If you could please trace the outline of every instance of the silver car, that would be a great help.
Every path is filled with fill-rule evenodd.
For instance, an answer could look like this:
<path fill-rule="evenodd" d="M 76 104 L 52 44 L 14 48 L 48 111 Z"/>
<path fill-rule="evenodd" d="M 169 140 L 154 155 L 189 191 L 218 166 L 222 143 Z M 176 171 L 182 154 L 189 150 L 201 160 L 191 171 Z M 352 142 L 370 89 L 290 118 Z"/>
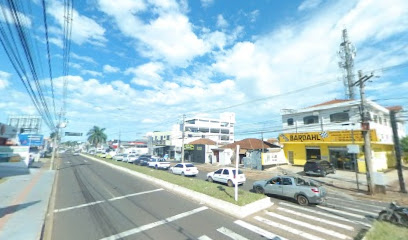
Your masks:
<path fill-rule="evenodd" d="M 314 181 L 296 176 L 283 175 L 281 176 L 276 176 L 270 179 L 266 180 L 257 181 L 253 183 L 253 190 L 257 193 L 265 194 L 269 194 L 286 197 L 294 199 L 301 205 L 308 205 L 309 203 L 318 204 L 324 202 L 327 193 L 324 187 Z"/>

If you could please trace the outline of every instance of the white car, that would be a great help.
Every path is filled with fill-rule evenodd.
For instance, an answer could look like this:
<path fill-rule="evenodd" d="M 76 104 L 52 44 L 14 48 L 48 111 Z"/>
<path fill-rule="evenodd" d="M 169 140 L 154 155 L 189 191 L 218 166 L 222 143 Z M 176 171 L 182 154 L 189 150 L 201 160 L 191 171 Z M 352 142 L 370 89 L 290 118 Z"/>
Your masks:
<path fill-rule="evenodd" d="M 178 174 L 184 176 L 196 176 L 199 172 L 197 168 L 193 164 L 189 163 L 180 163 L 170 168 L 170 172 L 174 174 Z"/>
<path fill-rule="evenodd" d="M 239 184 L 237 185 L 243 184 L 246 182 L 246 178 L 244 174 L 241 170 L 238 169 L 238 176 L 236 173 L 236 169 L 234 168 L 228 167 L 226 168 L 221 168 L 213 172 L 208 173 L 207 175 L 207 179 L 209 182 L 213 182 L 213 181 L 227 184 L 230 187 L 235 186 L 233 185 Z"/>
<path fill-rule="evenodd" d="M 137 156 L 133 154 L 129 154 L 127 157 L 126 162 L 131 163 L 133 163 L 137 158 Z"/>
<path fill-rule="evenodd" d="M 157 169 L 169 169 L 170 167 L 170 162 L 167 162 L 165 159 L 161 158 L 156 158 L 152 157 L 150 161 L 148 162 L 148 166 L 151 167 L 153 167 Z"/>
<path fill-rule="evenodd" d="M 115 157 L 114 155 L 112 159 L 116 161 L 122 161 L 123 159 L 123 154 L 116 154 Z"/>
<path fill-rule="evenodd" d="M 102 158 L 106 158 L 107 154 L 106 152 L 102 153 L 101 153 L 100 157 Z"/>

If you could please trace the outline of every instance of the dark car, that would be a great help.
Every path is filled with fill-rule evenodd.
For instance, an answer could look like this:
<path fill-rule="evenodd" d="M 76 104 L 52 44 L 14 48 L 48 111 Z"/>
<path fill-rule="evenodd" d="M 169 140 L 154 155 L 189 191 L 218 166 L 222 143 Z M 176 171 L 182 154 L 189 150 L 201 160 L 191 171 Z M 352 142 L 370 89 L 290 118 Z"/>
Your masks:
<path fill-rule="evenodd" d="M 136 159 L 133 163 L 137 165 L 144 166 L 148 166 L 148 163 L 151 159 L 151 157 L 145 156 L 140 156 L 140 157 Z"/>
<path fill-rule="evenodd" d="M 324 177 L 325 176 L 330 173 L 333 173 L 333 175 L 336 171 L 332 163 L 329 162 L 324 160 L 307 160 L 306 164 L 304 166 L 304 173 L 307 175 L 316 175 Z"/>

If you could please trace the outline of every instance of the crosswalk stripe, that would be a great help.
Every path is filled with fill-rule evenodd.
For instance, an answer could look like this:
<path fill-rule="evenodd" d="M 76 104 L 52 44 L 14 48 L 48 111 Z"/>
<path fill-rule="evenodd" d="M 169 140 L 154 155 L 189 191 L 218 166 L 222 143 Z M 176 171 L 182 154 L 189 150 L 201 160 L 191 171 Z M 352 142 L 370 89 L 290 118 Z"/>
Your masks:
<path fill-rule="evenodd" d="M 386 208 L 381 206 L 369 204 L 360 202 L 356 200 L 349 200 L 337 198 L 331 197 L 326 197 L 327 199 L 331 199 L 337 202 L 338 201 L 349 203 L 355 205 L 359 205 L 371 208 L 374 208 L 378 210 L 379 211 L 383 210 Z"/>
<path fill-rule="evenodd" d="M 358 212 L 359 212 L 375 216 L 379 214 L 377 213 L 376 213 L 368 211 L 358 209 L 342 206 L 337 206 L 329 204 L 326 205 L 332 207 L 336 208 L 337 207 L 353 211 Z"/>
<path fill-rule="evenodd" d="M 298 235 L 307 239 L 312 240 L 325 240 L 314 235 L 304 232 L 300 230 L 295 229 L 283 224 L 275 222 L 272 221 L 258 216 L 255 216 L 254 218 L 259 221 L 269 225 L 270 226 L 282 229 L 293 234 Z"/>
<path fill-rule="evenodd" d="M 361 219 L 365 219 L 365 216 L 360 215 L 347 212 L 336 209 L 334 209 L 326 207 L 320 206 L 318 205 L 317 207 L 321 209 L 327 210 L 327 211 L 339 213 L 341 214 L 350 216 L 355 217 Z"/>
<path fill-rule="evenodd" d="M 238 240 L 250 240 L 246 238 L 228 229 L 224 227 L 220 227 L 222 228 L 218 228 L 217 231 L 231 238 L 231 239 Z"/>
<path fill-rule="evenodd" d="M 251 231 L 263 236 L 264 237 L 268 239 L 275 240 L 287 240 L 287 239 L 272 233 L 263 229 L 248 223 L 241 220 L 236 220 L 234 223 Z"/>
<path fill-rule="evenodd" d="M 205 235 L 204 235 L 200 237 L 199 236 L 198 240 L 212 240 L 212 239 Z"/>
<path fill-rule="evenodd" d="M 313 210 L 308 208 L 302 207 L 295 205 L 283 202 L 279 202 L 279 204 L 304 211 L 311 212 L 311 213 L 321 215 L 327 217 L 344 221 L 354 223 L 358 223 L 365 226 L 370 227 L 371 227 L 371 224 L 366 223 L 358 221 L 348 219 L 344 217 L 340 216 L 334 215 L 331 213 L 317 211 L 313 209 Z"/>
<path fill-rule="evenodd" d="M 312 230 L 316 231 L 329 235 L 342 239 L 352 239 L 352 238 L 343 234 L 327 229 L 317 226 L 307 223 L 297 220 L 287 217 L 271 212 L 266 211 L 265 213 L 270 216 L 273 217 L 292 223 L 300 226 L 308 228 Z"/>
<path fill-rule="evenodd" d="M 295 215 L 300 216 L 300 217 L 309 219 L 326 224 L 327 224 L 342 228 L 352 231 L 354 230 L 354 227 L 335 222 L 329 220 L 316 217 L 305 214 L 288 209 L 287 209 L 279 207 L 276 209 Z"/>

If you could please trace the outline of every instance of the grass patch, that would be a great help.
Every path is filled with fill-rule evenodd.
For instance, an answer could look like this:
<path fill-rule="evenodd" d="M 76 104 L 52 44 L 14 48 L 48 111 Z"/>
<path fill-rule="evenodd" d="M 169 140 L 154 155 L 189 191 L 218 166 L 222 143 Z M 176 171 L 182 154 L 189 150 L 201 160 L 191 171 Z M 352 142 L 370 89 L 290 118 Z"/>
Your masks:
<path fill-rule="evenodd" d="M 365 235 L 366 240 L 404 240 L 408 239 L 408 228 L 401 227 L 390 223 L 377 221 L 373 223 L 373 228 L 369 231 L 367 232 L 366 237 Z"/>
<path fill-rule="evenodd" d="M 266 197 L 265 195 L 253 193 L 239 189 L 238 192 L 238 202 L 236 202 L 234 198 L 235 196 L 234 188 L 224 185 L 216 183 L 212 183 L 191 177 L 184 177 L 176 175 L 164 170 L 158 170 L 144 166 L 140 166 L 132 164 L 121 162 L 109 160 L 103 158 L 92 156 L 103 161 L 108 162 L 112 164 L 124 167 L 138 172 L 147 175 L 184 187 L 191 190 L 205 194 L 212 197 L 232 203 L 241 206 L 257 201 Z"/>
<path fill-rule="evenodd" d="M 7 179 L 7 178 L 0 178 L 0 184 L 8 180 Z"/>

